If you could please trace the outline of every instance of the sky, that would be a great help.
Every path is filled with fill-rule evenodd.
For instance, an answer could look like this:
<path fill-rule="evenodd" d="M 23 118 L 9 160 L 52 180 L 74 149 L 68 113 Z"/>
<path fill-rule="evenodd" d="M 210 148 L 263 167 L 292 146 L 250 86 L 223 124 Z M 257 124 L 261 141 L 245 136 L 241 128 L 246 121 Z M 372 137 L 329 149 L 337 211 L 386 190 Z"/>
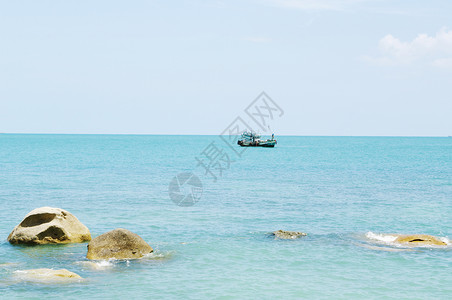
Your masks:
<path fill-rule="evenodd" d="M 264 90 L 285 112 L 273 125 L 276 135 L 380 136 L 452 136 L 452 1 L 384 0 L 254 0 L 205 1 L 199 0 L 99 1 L 0 0 L 0 133 L 94 133 L 117 134 L 220 134 Z"/>

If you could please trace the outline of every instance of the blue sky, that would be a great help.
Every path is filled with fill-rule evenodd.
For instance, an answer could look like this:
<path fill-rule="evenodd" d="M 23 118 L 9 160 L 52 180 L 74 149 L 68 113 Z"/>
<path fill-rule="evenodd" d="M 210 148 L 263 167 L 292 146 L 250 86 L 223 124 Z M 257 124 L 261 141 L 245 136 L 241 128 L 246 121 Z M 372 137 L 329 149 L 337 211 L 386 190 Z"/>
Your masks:
<path fill-rule="evenodd" d="M 378 0 L 334 0 L 148 1 L 0 1 L 0 132 L 57 133 L 211 134 L 219 134 L 262 91 L 266 91 L 284 110 L 286 114 L 273 126 L 277 134 L 310 135 L 360 135 L 445 136 L 452 135 L 452 1 Z"/>

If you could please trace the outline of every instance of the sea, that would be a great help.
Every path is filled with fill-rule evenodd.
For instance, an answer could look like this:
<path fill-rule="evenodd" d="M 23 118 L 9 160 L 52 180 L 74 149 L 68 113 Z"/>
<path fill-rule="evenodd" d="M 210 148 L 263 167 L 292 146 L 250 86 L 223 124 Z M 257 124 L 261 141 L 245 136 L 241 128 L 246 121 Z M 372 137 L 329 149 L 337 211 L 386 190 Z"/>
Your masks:
<path fill-rule="evenodd" d="M 276 136 L 278 143 L 275 148 L 242 148 L 218 136 L 0 134 L 0 299 L 82 298 L 225 299 L 452 299 L 452 137 L 334 137 Z M 86 259 L 87 243 L 62 245 L 16 246 L 8 243 L 7 236 L 30 210 L 43 206 L 57 207 L 69 211 L 88 227 L 93 238 L 116 228 L 125 228 L 139 235 L 154 249 L 153 253 L 137 260 L 90 261 Z M 26 279 L 22 271 L 37 268 L 66 269 L 79 275 L 84 279 L 61 283 Z M 440 237 L 448 246 L 411 247 L 394 244 L 394 234 L 428 234 Z M 292 240 L 275 239 L 271 232 L 281 230 L 306 232 L 307 236 Z M 182 204 L 174 195 L 187 196 Z M 197 181 L 182 180 L 184 173 Z"/>

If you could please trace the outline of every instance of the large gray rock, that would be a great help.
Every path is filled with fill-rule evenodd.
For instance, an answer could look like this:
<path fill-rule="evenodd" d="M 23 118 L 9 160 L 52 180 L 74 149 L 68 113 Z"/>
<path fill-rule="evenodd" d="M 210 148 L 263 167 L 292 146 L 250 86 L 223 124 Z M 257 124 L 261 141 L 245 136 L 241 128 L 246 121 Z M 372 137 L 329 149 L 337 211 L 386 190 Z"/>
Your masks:
<path fill-rule="evenodd" d="M 91 240 L 91 236 L 88 228 L 84 225 L 73 215 L 67 211 L 59 208 L 45 207 L 41 207 L 33 210 L 27 214 L 20 224 L 15 227 L 8 237 L 8 241 L 13 244 L 49 244 L 72 243 L 77 243 Z"/>
<path fill-rule="evenodd" d="M 126 229 L 119 228 L 103 234 L 93 239 L 88 245 L 87 259 L 110 259 L 112 258 L 117 259 L 135 259 L 143 257 L 146 254 L 153 252 L 153 249 L 138 235 Z"/>
<path fill-rule="evenodd" d="M 305 233 L 301 232 L 289 231 L 279 230 L 272 233 L 272 235 L 276 237 L 274 238 L 285 239 L 296 239 L 300 237 L 308 235 Z"/>

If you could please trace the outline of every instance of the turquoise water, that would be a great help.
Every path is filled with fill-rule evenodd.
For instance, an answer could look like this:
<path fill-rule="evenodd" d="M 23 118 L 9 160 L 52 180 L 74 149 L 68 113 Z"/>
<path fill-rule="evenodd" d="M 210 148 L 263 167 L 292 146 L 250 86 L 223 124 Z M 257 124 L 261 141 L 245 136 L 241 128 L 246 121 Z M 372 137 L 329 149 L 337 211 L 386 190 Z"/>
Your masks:
<path fill-rule="evenodd" d="M 0 294 L 2 298 L 83 297 L 104 297 L 117 298 L 131 296 L 154 298 L 215 299 L 263 299 L 280 298 L 353 299 L 374 298 L 449 299 L 452 294 L 452 247 L 406 249 L 369 239 L 369 233 L 424 233 L 452 239 L 452 138 L 344 137 L 278 137 L 278 145 L 275 149 L 250 148 L 240 157 L 229 156 L 235 160 L 215 183 L 197 167 L 196 157 L 213 141 L 220 143 L 216 136 L 57 135 L 19 135 L 1 134 L 0 139 Z M 23 247 L 13 246 L 6 241 L 7 236 L 30 210 L 43 206 L 60 207 L 71 212 L 89 228 L 93 237 L 118 227 L 126 228 L 140 235 L 155 249 L 155 255 L 141 260 L 90 263 L 85 259 L 86 244 L 55 246 Z M 168 197 L 168 184 L 177 173 L 193 171 L 200 176 L 204 186 L 202 198 L 193 207 L 176 206 Z M 65 268 L 82 276 L 85 281 L 60 285 L 25 282 L 15 277 L 15 271 L 34 268 Z M 308 232 L 308 237 L 292 241 L 275 240 L 266 234 L 279 229 Z"/>

